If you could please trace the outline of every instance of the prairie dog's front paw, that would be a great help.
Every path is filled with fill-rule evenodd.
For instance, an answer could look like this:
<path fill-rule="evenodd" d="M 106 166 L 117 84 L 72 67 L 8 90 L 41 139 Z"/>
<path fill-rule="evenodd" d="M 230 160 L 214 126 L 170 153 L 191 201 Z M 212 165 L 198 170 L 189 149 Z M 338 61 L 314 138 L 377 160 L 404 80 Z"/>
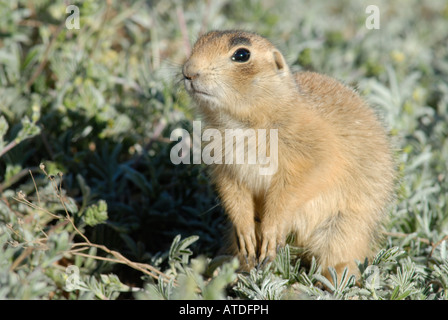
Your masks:
<path fill-rule="evenodd" d="M 253 268 L 256 264 L 256 253 L 257 243 L 256 239 L 255 230 L 251 229 L 252 230 L 247 230 L 240 232 L 236 229 L 236 241 L 238 245 L 239 253 L 239 259 L 241 263 L 245 269 L 249 269 Z"/>
<path fill-rule="evenodd" d="M 270 226 L 262 229 L 262 234 L 259 258 L 259 265 L 263 265 L 275 259 L 277 251 L 279 247 L 284 246 L 284 239 L 283 232 L 274 226 Z"/>

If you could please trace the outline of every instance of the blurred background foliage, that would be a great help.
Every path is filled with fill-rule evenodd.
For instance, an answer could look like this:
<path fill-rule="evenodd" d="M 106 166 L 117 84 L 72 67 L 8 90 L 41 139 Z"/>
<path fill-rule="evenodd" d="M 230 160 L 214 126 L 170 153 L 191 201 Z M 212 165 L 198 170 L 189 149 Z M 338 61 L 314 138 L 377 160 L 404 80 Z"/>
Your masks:
<path fill-rule="evenodd" d="M 448 147 L 448 3 L 444 1 L 302 1 L 281 0 L 127 1 L 50 1 L 0 0 L 0 239 L 0 298 L 91 298 L 112 299 L 120 296 L 116 293 L 142 288 L 137 294 L 123 295 L 141 298 L 168 298 L 197 297 L 198 285 L 203 298 L 226 298 L 225 286 L 239 279 L 230 295 L 246 298 L 282 298 L 298 292 L 314 297 L 415 298 L 446 298 L 448 282 L 446 242 L 448 232 L 447 177 Z M 195 113 L 183 88 L 180 69 L 198 35 L 212 29 L 238 29 L 254 30 L 267 37 L 280 48 L 294 71 L 313 70 L 331 75 L 355 87 L 378 111 L 392 134 L 401 178 L 397 201 L 391 209 L 391 219 L 384 249 L 392 255 L 400 252 L 392 268 L 387 259 L 376 264 L 382 271 L 377 288 L 364 281 L 360 291 L 342 285 L 332 297 L 314 286 L 320 277 L 292 262 L 287 249 L 271 269 L 236 278 L 234 262 L 221 263 L 219 275 L 211 269 L 224 241 L 226 222 L 204 167 L 199 165 L 172 165 L 168 154 L 174 143 L 168 139 L 174 128 L 190 129 Z M 137 270 L 92 256 L 111 256 L 92 247 L 87 257 L 73 253 L 73 243 L 83 241 L 82 233 L 94 244 L 105 246 L 136 262 L 153 265 L 173 276 L 171 283 L 146 278 Z M 72 264 L 79 266 L 84 285 L 78 291 L 68 292 L 65 287 L 68 275 L 64 267 Z M 380 30 L 366 28 L 366 6 L 374 4 L 380 9 Z M 65 11 L 70 4 L 79 8 L 79 29 L 68 29 L 75 12 Z M 196 254 L 208 258 L 191 261 Z M 65 218 L 68 213 L 73 223 Z"/>

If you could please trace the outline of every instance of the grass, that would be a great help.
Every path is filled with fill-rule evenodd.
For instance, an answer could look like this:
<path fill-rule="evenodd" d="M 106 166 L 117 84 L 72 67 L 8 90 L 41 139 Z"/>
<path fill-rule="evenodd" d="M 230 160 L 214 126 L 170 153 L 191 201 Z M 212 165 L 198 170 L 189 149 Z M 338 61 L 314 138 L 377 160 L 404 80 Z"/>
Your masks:
<path fill-rule="evenodd" d="M 0 1 L 0 223 L 0 299 L 234 299 L 444 299 L 448 299 L 448 176 L 448 51 L 447 47 L 448 7 L 445 1 L 333 1 L 243 1 L 78 1 L 80 29 L 67 29 L 65 1 Z M 236 261 L 218 254 L 228 225 L 203 165 L 173 165 L 170 161 L 170 133 L 177 128 L 191 129 L 195 111 L 181 84 L 180 68 L 198 34 L 208 29 L 244 28 L 269 37 L 283 52 L 293 70 L 313 70 L 331 75 L 355 87 L 381 115 L 393 138 L 400 176 L 396 202 L 391 208 L 385 243 L 372 262 L 360 262 L 361 279 L 357 282 L 347 276 L 333 281 L 331 293 L 318 285 L 325 282 L 317 265 L 303 266 L 298 256 L 301 248 L 285 247 L 270 267 L 245 274 L 238 273 Z M 374 4 L 380 9 L 380 29 L 366 29 L 366 6 Z"/>

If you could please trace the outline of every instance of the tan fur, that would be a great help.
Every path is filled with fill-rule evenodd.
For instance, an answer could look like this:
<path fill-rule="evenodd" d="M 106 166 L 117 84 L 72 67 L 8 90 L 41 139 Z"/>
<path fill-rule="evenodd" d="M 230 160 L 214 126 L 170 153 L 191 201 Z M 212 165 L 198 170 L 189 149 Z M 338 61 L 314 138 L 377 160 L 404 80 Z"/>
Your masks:
<path fill-rule="evenodd" d="M 314 256 L 325 271 L 330 265 L 340 271 L 347 266 L 353 274 L 357 271 L 355 260 L 361 261 L 370 256 L 380 237 L 382 224 L 386 217 L 386 207 L 392 198 L 394 186 L 394 165 L 385 131 L 373 112 L 357 93 L 330 77 L 310 72 L 292 74 L 281 53 L 267 39 L 252 33 L 237 31 L 215 31 L 202 36 L 196 43 L 189 58 L 183 68 L 186 88 L 195 101 L 207 127 L 218 129 L 224 137 L 224 130 L 229 128 L 278 129 L 278 170 L 273 176 L 259 176 L 259 164 L 216 164 L 212 166 L 211 175 L 226 212 L 232 223 L 241 262 L 253 266 L 256 262 L 274 258 L 278 247 L 284 244 L 287 234 L 294 233 L 297 245 L 304 247 L 308 258 Z M 238 48 L 247 48 L 251 53 L 250 60 L 241 64 L 230 59 Z M 250 39 L 250 45 L 243 40 Z"/>

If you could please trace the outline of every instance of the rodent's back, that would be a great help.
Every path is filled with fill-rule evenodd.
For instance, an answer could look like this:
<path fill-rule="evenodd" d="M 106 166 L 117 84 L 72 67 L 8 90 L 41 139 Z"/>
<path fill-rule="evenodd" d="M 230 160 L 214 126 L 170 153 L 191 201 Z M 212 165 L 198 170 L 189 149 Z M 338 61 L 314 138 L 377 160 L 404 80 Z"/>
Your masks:
<path fill-rule="evenodd" d="M 395 178 L 394 161 L 390 151 L 391 146 L 386 131 L 374 110 L 352 89 L 333 78 L 313 72 L 299 72 L 294 75 L 301 95 L 306 102 L 307 107 L 315 112 L 327 123 L 332 127 L 332 131 L 335 136 L 335 141 L 338 145 L 338 149 L 347 164 L 347 184 L 351 183 L 359 188 L 367 195 L 375 195 L 369 199 L 382 204 L 388 201 L 393 193 Z M 348 185 L 345 190 L 353 190 Z"/>
<path fill-rule="evenodd" d="M 368 149 L 366 146 L 389 153 L 389 143 L 387 139 L 386 131 L 374 110 L 353 90 L 335 79 L 324 75 L 311 72 L 300 72 L 295 74 L 295 78 L 297 82 L 300 94 L 304 100 L 307 107 L 315 112 L 322 120 L 326 122 L 333 128 L 333 132 L 343 140 L 354 146 L 359 146 L 365 153 Z"/>
<path fill-rule="evenodd" d="M 301 95 L 306 101 L 306 105 L 317 112 L 323 119 L 338 127 L 343 132 L 350 130 L 356 130 L 358 135 L 364 132 L 371 130 L 384 132 L 374 112 L 355 91 L 335 79 L 325 75 L 312 72 L 300 72 L 295 74 L 295 78 L 297 82 L 299 91 Z"/>

